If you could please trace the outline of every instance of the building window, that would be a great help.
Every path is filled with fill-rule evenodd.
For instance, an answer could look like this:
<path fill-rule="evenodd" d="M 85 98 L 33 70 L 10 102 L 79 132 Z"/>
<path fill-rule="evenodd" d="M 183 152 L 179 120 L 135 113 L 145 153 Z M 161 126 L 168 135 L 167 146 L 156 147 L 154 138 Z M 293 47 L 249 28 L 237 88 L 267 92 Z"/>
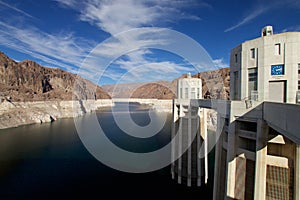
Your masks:
<path fill-rule="evenodd" d="M 280 55 L 281 53 L 281 48 L 279 43 L 277 44 L 275 44 L 275 55 Z"/>
<path fill-rule="evenodd" d="M 188 99 L 188 88 L 185 88 L 185 98 Z"/>
<path fill-rule="evenodd" d="M 235 56 L 235 63 L 239 62 L 238 61 L 238 55 L 237 54 L 233 55 Z"/>
<path fill-rule="evenodd" d="M 253 49 L 250 49 L 250 56 L 253 60 L 255 57 L 255 48 L 251 48 Z"/>
<path fill-rule="evenodd" d="M 182 87 L 181 89 L 180 87 L 180 96 L 181 100 L 183 97 Z"/>
<path fill-rule="evenodd" d="M 300 64 L 298 64 L 298 90 L 300 90 Z"/>
<path fill-rule="evenodd" d="M 197 88 L 197 99 L 200 99 L 200 88 Z"/>
<path fill-rule="evenodd" d="M 239 87 L 238 89 L 239 85 L 239 80 L 238 82 L 239 78 L 239 72 L 237 71 L 233 73 L 234 77 L 234 80 L 233 78 L 234 82 L 234 89 L 233 87 L 234 91 L 234 100 L 238 100 L 238 91 Z"/>
<path fill-rule="evenodd" d="M 196 99 L 196 88 L 191 88 L 191 99 Z"/>
<path fill-rule="evenodd" d="M 249 69 L 248 72 L 248 96 L 251 97 L 251 94 L 255 93 L 257 90 L 257 68 L 251 68 L 253 69 Z"/>

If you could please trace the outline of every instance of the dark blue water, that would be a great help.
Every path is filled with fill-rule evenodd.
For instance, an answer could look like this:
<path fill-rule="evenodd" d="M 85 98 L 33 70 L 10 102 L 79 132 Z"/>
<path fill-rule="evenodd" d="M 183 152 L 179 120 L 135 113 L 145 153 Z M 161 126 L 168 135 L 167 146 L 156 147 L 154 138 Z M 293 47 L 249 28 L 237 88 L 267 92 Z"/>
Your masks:
<path fill-rule="evenodd" d="M 210 199 L 206 193 L 206 188 L 189 188 L 183 185 L 179 185 L 171 179 L 170 166 L 154 172 L 134 174 L 118 171 L 104 165 L 93 157 L 85 148 L 81 142 L 76 131 L 73 119 L 59 119 L 53 123 L 39 124 L 24 126 L 10 129 L 0 130 L 0 199 L 54 199 L 82 197 L 87 198 L 94 196 L 98 199 L 104 199 L 116 197 L 121 195 L 124 198 L 140 199 L 144 197 L 162 198 L 167 197 L 173 198 L 183 194 L 185 198 L 192 197 L 196 197 L 199 199 Z M 112 142 L 124 149 L 136 152 L 146 152 L 161 148 L 170 141 L 170 133 L 171 125 L 170 117 L 161 132 L 155 136 L 147 139 L 134 138 L 123 133 L 115 123 L 110 110 L 105 110 L 97 113 L 99 122 Z M 150 123 L 149 112 L 148 108 L 142 108 L 138 105 L 132 103 L 131 108 L 131 117 L 139 125 L 144 126 Z M 120 104 L 118 109 L 122 115 L 122 105 Z"/>

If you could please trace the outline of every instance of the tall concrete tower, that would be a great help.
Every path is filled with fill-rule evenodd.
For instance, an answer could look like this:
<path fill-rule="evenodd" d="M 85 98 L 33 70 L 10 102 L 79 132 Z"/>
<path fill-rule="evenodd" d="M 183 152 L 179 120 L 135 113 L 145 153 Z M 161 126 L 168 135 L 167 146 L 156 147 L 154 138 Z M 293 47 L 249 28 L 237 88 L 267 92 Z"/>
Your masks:
<path fill-rule="evenodd" d="M 191 77 L 189 73 L 186 78 L 178 80 L 177 93 L 177 99 L 174 99 L 173 104 L 173 116 L 172 133 L 173 139 L 178 133 L 179 139 L 172 146 L 172 160 L 177 160 L 172 163 L 171 168 L 172 178 L 176 180 L 180 184 L 185 184 L 188 186 L 201 186 L 202 183 L 207 182 L 207 159 L 202 156 L 206 154 L 207 146 L 205 142 L 204 143 L 207 133 L 205 111 L 198 107 L 191 106 L 190 101 L 192 99 L 202 99 L 202 84 L 201 79 Z"/>
<path fill-rule="evenodd" d="M 230 92 L 231 98 L 229 112 L 223 116 L 218 115 L 218 128 L 221 133 L 215 151 L 214 194 L 214 200 L 225 199 L 252 199 L 256 200 L 273 199 L 300 200 L 300 139 L 299 135 L 300 111 L 299 101 L 300 93 L 300 32 L 288 32 L 273 34 L 273 26 L 267 26 L 262 29 L 260 37 L 244 42 L 231 50 L 230 63 Z M 223 120 L 225 125 L 220 125 Z"/>

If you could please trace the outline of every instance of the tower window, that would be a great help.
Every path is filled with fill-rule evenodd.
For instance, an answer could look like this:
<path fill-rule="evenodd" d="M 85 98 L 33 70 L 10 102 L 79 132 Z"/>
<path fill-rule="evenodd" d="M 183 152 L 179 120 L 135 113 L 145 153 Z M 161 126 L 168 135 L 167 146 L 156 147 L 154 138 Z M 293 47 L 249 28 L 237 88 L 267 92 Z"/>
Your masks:
<path fill-rule="evenodd" d="M 275 55 L 280 55 L 281 53 L 281 47 L 279 43 L 277 44 L 275 44 Z"/>
<path fill-rule="evenodd" d="M 189 97 L 188 92 L 188 88 L 185 88 L 185 98 L 188 99 Z"/>
<path fill-rule="evenodd" d="M 300 64 L 298 64 L 298 90 L 300 90 Z"/>
<path fill-rule="evenodd" d="M 238 100 L 239 83 L 239 72 L 237 71 L 235 71 L 233 75 L 234 75 L 234 79 L 233 77 L 234 83 L 234 88 L 233 86 L 234 92 L 233 92 L 234 94 L 234 98 L 233 96 L 234 100 Z"/>
<path fill-rule="evenodd" d="M 252 68 L 254 69 L 249 69 L 248 72 L 248 93 L 249 97 L 251 97 L 251 93 L 256 92 L 257 90 L 257 68 Z"/>
<path fill-rule="evenodd" d="M 183 97 L 182 87 L 181 89 L 180 87 L 180 96 L 181 100 Z"/>
<path fill-rule="evenodd" d="M 250 51 L 250 56 L 253 60 L 255 57 L 255 48 L 252 48 Z"/>
<path fill-rule="evenodd" d="M 238 61 L 238 56 L 239 55 L 235 54 L 235 63 L 239 62 Z"/>
<path fill-rule="evenodd" d="M 196 88 L 191 88 L 191 99 L 196 99 Z"/>

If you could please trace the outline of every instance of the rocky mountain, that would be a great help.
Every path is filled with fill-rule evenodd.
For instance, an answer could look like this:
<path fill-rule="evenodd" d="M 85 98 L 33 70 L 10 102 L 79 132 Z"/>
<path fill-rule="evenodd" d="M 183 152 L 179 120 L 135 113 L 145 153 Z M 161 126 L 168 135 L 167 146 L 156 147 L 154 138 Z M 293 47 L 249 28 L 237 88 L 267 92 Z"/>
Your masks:
<path fill-rule="evenodd" d="M 113 98 L 130 98 L 132 94 L 136 89 L 137 88 L 143 84 L 140 83 L 130 83 L 128 84 L 104 85 L 101 87 Z"/>
<path fill-rule="evenodd" d="M 144 98 L 171 99 L 176 97 L 177 81 L 180 79 L 185 78 L 188 76 L 185 74 L 171 82 L 163 81 L 144 83 L 125 84 L 111 85 L 107 85 L 102 88 L 107 92 L 114 98 Z M 229 99 L 230 95 L 230 72 L 229 68 L 223 68 L 217 70 L 199 73 L 192 76 L 194 78 L 201 78 L 202 82 L 202 93 L 206 99 Z"/>
<path fill-rule="evenodd" d="M 106 85 L 102 86 L 103 88 L 111 97 L 116 98 L 138 98 L 153 99 L 151 98 L 158 99 L 171 99 L 175 97 L 176 97 L 176 87 L 171 83 L 167 81 L 157 81 L 159 82 L 138 83 L 124 84 L 110 85 Z"/>
<path fill-rule="evenodd" d="M 72 100 L 74 92 L 74 99 L 107 99 L 111 97 L 100 87 L 91 82 L 66 71 L 60 69 L 43 67 L 35 62 L 34 61 L 26 60 L 21 62 L 17 62 L 11 59 L 0 51 L 0 98 L 6 98 L 12 101 L 29 101 L 52 100 Z M 74 83 L 77 91 L 73 91 Z"/>
<path fill-rule="evenodd" d="M 203 72 L 202 72 L 192 76 L 195 78 L 201 78 L 202 82 L 202 93 L 206 99 L 224 99 L 229 100 L 230 96 L 230 69 L 228 68 L 222 68 L 220 69 L 211 71 Z"/>
<path fill-rule="evenodd" d="M 169 85 L 171 84 L 153 83 L 148 83 L 140 86 L 133 92 L 131 98 L 140 98 L 159 99 L 171 99 L 176 98 L 176 96 L 175 91 L 172 91 Z"/>

